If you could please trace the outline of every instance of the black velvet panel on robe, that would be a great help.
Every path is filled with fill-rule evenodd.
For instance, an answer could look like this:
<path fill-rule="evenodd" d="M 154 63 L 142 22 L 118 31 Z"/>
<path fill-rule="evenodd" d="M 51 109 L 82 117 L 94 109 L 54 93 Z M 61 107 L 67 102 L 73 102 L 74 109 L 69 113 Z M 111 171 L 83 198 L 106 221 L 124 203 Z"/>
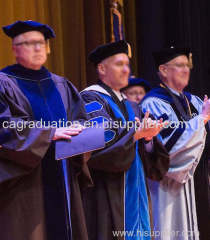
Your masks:
<path fill-rule="evenodd" d="M 124 231 L 124 181 L 125 171 L 129 169 L 135 156 L 135 146 L 133 136 L 135 129 L 131 129 L 127 132 L 124 128 L 112 129 L 112 130 L 116 131 L 116 137 L 111 141 L 107 143 L 105 148 L 94 153 L 88 163 L 92 178 L 94 183 L 94 187 L 83 190 L 83 201 L 88 230 L 89 240 L 115 240 L 113 239 L 123 240 L 124 237 L 113 237 L 113 231 Z M 158 179 L 162 178 L 165 173 L 168 171 L 169 159 L 167 151 L 162 146 L 159 153 L 158 149 L 161 145 L 156 145 L 155 152 L 159 154 L 158 157 L 153 154 L 147 154 L 142 141 L 142 147 L 140 151 L 140 156 L 144 158 L 143 160 L 144 164 L 148 165 L 150 170 L 149 172 L 154 178 L 156 173 Z M 108 103 L 98 94 L 93 91 L 85 91 L 81 94 L 86 104 L 92 102 L 96 101 L 104 107 L 99 111 L 94 111 L 89 115 L 90 119 L 95 117 L 102 116 L 112 121 L 117 120 L 114 115 L 112 110 Z M 141 119 L 140 107 L 135 103 L 131 103 L 136 116 Z M 159 167 L 159 163 L 162 169 L 161 171 L 154 169 Z M 157 157 L 161 162 L 156 162 Z M 156 139 L 153 143 L 156 144 Z"/>
<path fill-rule="evenodd" d="M 62 182 L 60 172 L 56 170 L 61 162 L 55 162 L 54 155 L 54 147 L 51 143 L 55 129 L 31 128 L 25 127 L 21 132 L 15 129 L 3 128 L 2 124 L 5 119 L 15 121 L 22 120 L 29 121 L 33 120 L 33 112 L 29 102 L 19 88 L 15 78 L 11 77 L 7 77 L 4 73 L 0 72 L 0 140 L 2 147 L 0 150 L 0 222 L 1 240 L 9 240 L 13 239 L 18 240 L 49 240 L 68 239 L 66 233 L 69 229 L 66 226 L 65 210 L 63 205 L 63 191 L 61 191 Z M 87 239 L 87 233 L 81 199 L 79 181 L 87 185 L 91 183 L 87 166 L 83 161 L 81 157 L 74 157 L 69 162 L 69 169 L 71 177 L 71 203 L 72 233 L 73 239 Z M 61 96 L 67 115 L 68 120 L 85 119 L 85 112 L 83 103 L 76 90 L 66 79 L 53 74 L 51 74 L 53 80 Z M 44 186 L 42 183 L 42 173 L 41 162 L 44 160 L 51 161 L 54 166 L 54 178 L 48 179 Z M 50 231 L 46 231 L 46 218 L 45 214 L 46 210 L 50 215 L 51 220 L 47 226 Z M 43 190 L 47 191 L 49 195 L 48 203 L 44 202 L 43 194 Z M 62 197 L 58 198 L 53 197 L 58 195 Z"/>

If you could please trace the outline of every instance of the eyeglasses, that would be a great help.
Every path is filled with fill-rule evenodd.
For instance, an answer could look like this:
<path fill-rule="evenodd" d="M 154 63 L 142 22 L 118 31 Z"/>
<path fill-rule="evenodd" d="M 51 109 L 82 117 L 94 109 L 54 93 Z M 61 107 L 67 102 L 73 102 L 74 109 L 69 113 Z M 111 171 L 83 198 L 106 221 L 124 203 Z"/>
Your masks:
<path fill-rule="evenodd" d="M 189 69 L 193 69 L 192 68 L 191 64 L 187 63 L 188 64 L 180 63 L 176 63 L 172 64 L 164 64 L 167 66 L 172 66 L 182 69 L 186 68 L 185 67 Z"/>
<path fill-rule="evenodd" d="M 146 94 L 142 92 L 138 92 L 134 91 L 135 92 L 126 92 L 126 94 L 130 96 L 135 97 L 143 95 L 144 95 Z"/>
<path fill-rule="evenodd" d="M 13 44 L 16 46 L 24 46 L 28 48 L 34 48 L 38 46 L 41 48 L 47 47 L 46 46 L 46 42 L 45 40 L 42 40 L 38 41 L 25 41 Z"/>

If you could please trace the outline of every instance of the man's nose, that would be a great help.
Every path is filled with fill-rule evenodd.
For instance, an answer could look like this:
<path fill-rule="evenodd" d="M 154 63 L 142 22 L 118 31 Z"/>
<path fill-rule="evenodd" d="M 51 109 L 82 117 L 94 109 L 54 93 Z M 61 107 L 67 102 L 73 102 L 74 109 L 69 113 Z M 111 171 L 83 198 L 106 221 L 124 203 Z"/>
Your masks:
<path fill-rule="evenodd" d="M 41 48 L 41 47 L 40 43 L 36 43 L 34 46 L 34 49 L 39 51 Z"/>
<path fill-rule="evenodd" d="M 128 72 L 129 73 L 130 72 L 130 68 L 126 65 L 124 65 L 123 70 L 124 72 Z"/>
<path fill-rule="evenodd" d="M 137 95 L 137 97 L 136 98 L 138 103 L 142 100 L 143 96 L 141 95 Z"/>
<path fill-rule="evenodd" d="M 183 70 L 186 72 L 190 72 L 190 69 L 189 64 L 188 66 L 187 64 L 183 66 Z"/>
<path fill-rule="evenodd" d="M 190 71 L 190 70 L 186 65 L 183 70 L 185 73 L 189 73 Z"/>

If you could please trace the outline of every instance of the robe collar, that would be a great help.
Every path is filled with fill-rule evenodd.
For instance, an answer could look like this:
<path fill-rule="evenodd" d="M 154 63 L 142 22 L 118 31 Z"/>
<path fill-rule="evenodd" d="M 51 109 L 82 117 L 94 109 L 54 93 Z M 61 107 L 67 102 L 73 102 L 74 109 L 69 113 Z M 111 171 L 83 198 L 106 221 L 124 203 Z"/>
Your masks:
<path fill-rule="evenodd" d="M 16 77 L 17 78 L 32 81 L 39 81 L 50 78 L 50 73 L 43 65 L 40 70 L 34 70 L 26 68 L 19 64 L 13 64 L 15 65 L 11 65 L 1 70 L 3 72 L 7 74 L 7 75 L 11 75 Z"/>
<path fill-rule="evenodd" d="M 84 89 L 82 92 L 85 91 L 96 91 L 104 94 L 110 96 L 110 94 L 103 88 L 99 85 L 97 84 L 93 84 L 95 85 L 92 85 Z M 112 90 L 121 102 L 123 99 L 127 99 L 126 95 L 125 94 L 118 91 L 116 91 L 112 89 Z"/>

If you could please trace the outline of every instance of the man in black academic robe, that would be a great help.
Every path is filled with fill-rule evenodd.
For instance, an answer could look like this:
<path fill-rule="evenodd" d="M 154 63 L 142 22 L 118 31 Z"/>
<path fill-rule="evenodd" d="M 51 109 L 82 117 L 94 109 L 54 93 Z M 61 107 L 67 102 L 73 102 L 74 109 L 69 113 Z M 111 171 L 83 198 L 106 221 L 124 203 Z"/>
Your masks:
<path fill-rule="evenodd" d="M 149 202 L 147 192 L 145 176 L 144 163 L 147 165 L 146 174 L 156 180 L 160 180 L 164 175 L 168 168 L 169 157 L 166 151 L 158 141 L 154 138 L 153 148 L 150 140 L 147 145 L 142 142 L 139 147 L 137 140 L 143 138 L 151 140 L 161 129 L 156 125 L 150 128 L 135 128 L 135 116 L 141 118 L 140 110 L 137 104 L 127 101 L 119 90 L 128 84 L 129 69 L 128 46 L 125 41 L 120 41 L 99 46 L 89 55 L 89 59 L 95 64 L 100 81 L 82 91 L 81 95 L 85 102 L 85 107 L 89 120 L 95 124 L 102 123 L 106 126 L 105 135 L 106 147 L 92 154 L 90 159 L 88 165 L 94 185 L 92 188 L 86 188 L 83 192 L 83 199 L 89 239 L 92 240 L 98 240 L 129 239 L 129 236 L 123 235 L 127 232 L 133 235 L 132 239 L 139 240 L 146 240 L 152 239 L 152 226 L 149 211 Z M 143 148 L 144 156 L 140 153 Z"/>
<path fill-rule="evenodd" d="M 70 139 L 72 135 L 80 134 L 81 127 L 76 128 L 72 127 L 67 128 L 63 127 L 55 128 L 40 125 L 32 126 L 39 121 L 48 122 L 54 121 L 58 123 L 60 119 L 64 121 L 84 119 L 86 116 L 82 101 L 75 87 L 66 79 L 49 72 L 43 65 L 47 58 L 47 40 L 55 35 L 49 26 L 33 21 L 19 21 L 2 29 L 12 39 L 13 49 L 17 63 L 1 70 L 0 75 L 0 187 L 0 240 L 83 240 L 87 239 L 86 229 L 80 195 L 79 183 L 81 187 L 92 183 L 84 160 L 79 156 L 73 158 L 69 161 L 55 161 L 55 140 L 62 139 Z M 66 192 L 66 186 L 70 184 L 70 191 Z M 69 181 L 64 182 L 65 173 Z"/>

